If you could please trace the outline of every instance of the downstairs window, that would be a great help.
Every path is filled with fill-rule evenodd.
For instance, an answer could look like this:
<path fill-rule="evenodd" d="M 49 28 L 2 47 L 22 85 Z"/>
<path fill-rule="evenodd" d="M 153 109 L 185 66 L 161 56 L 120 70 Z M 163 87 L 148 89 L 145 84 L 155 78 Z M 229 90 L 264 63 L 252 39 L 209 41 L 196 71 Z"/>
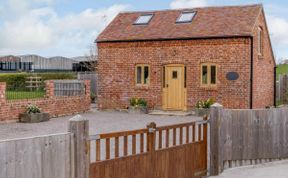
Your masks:
<path fill-rule="evenodd" d="M 136 73 L 135 71 L 136 75 L 135 77 L 136 79 L 136 85 L 139 86 L 145 86 L 149 85 L 150 79 L 150 69 L 149 65 L 142 64 L 138 64 L 137 66 L 136 64 Z"/>
<path fill-rule="evenodd" d="M 205 64 L 201 64 L 201 85 L 204 86 L 216 86 L 217 82 L 217 68 L 216 64 L 204 63 Z"/>

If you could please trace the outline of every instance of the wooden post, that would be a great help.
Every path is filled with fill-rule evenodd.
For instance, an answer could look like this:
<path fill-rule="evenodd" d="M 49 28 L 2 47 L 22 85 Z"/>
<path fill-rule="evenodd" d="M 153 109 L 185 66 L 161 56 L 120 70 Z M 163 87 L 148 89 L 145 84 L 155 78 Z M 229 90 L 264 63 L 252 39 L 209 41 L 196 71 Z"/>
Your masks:
<path fill-rule="evenodd" d="M 152 122 L 151 123 L 147 125 L 148 132 L 147 135 L 147 152 L 151 152 L 155 151 L 155 135 L 156 127 L 156 123 Z"/>
<path fill-rule="evenodd" d="M 209 150 L 208 145 L 209 147 L 208 140 L 208 123 L 204 123 L 206 124 L 203 124 L 203 141 L 205 144 L 205 150 L 204 150 L 206 154 L 205 158 L 206 166 L 206 170 L 208 170 L 208 164 L 209 166 L 208 159 L 209 161 L 208 155 L 209 157 L 208 150 Z M 208 121 L 208 115 L 205 115 L 203 118 L 204 121 Z M 188 132 L 188 136 L 189 138 L 189 134 Z"/>
<path fill-rule="evenodd" d="M 223 106 L 217 103 L 216 103 L 211 106 L 211 107 L 209 123 L 210 125 L 210 163 L 209 170 L 210 176 L 212 176 L 219 175 L 223 170 L 223 157 L 222 153 L 223 149 L 223 145 L 220 142 L 221 138 L 220 136 L 221 116 L 223 108 Z"/>
<path fill-rule="evenodd" d="M 69 132 L 73 133 L 74 137 L 74 156 L 75 164 L 74 162 L 75 168 L 75 173 L 74 171 L 75 178 L 89 178 L 90 155 L 89 138 L 89 121 L 85 119 L 79 115 L 77 115 L 69 120 Z"/>
<path fill-rule="evenodd" d="M 155 122 L 151 122 L 151 123 L 147 125 L 148 132 L 147 135 L 147 152 L 151 157 L 151 162 L 152 164 L 150 165 L 151 175 L 147 177 L 156 177 L 155 164 L 156 160 L 155 162 L 155 148 L 156 150 L 155 146 L 156 132 L 156 124 Z"/>
<path fill-rule="evenodd" d="M 287 90 L 288 86 L 288 75 L 286 74 L 284 74 L 283 77 L 283 99 L 282 97 L 283 101 L 283 104 L 287 104 L 288 103 L 288 99 L 287 94 L 288 96 L 288 88 Z"/>

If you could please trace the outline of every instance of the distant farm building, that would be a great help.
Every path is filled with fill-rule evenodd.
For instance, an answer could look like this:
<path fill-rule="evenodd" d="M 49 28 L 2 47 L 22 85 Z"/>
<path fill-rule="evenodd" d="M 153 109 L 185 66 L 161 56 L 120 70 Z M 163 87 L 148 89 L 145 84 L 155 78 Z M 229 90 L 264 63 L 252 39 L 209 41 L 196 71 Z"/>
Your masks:
<path fill-rule="evenodd" d="M 25 56 L 20 56 L 21 60 L 21 62 L 29 62 L 33 64 L 33 70 L 37 72 L 37 71 L 41 72 L 50 71 L 72 71 L 72 66 L 75 61 L 71 59 L 59 56 L 57 57 L 45 58 L 40 56 L 34 55 L 23 55 Z"/>
<path fill-rule="evenodd" d="M 11 56 L 6 56 L 0 57 L 0 73 L 1 71 L 5 72 L 22 71 L 31 71 L 32 69 L 32 64 L 31 62 L 27 62 L 21 61 L 21 58 L 17 56 L 15 56 L 9 55 Z"/>
<path fill-rule="evenodd" d="M 84 72 L 95 71 L 96 69 L 97 64 L 97 60 L 96 59 L 94 60 L 88 57 L 83 56 L 79 57 L 76 57 L 72 59 L 78 62 L 73 63 L 73 71 L 79 71 Z"/>
<path fill-rule="evenodd" d="M 73 71 L 78 72 L 91 71 L 91 67 L 90 69 L 89 66 L 93 66 L 95 61 L 85 61 L 86 59 L 85 57 L 69 58 L 59 56 L 48 58 L 36 55 L 30 55 L 14 56 L 10 55 L 8 56 L 4 56 L 0 57 L 0 72 L 14 72 L 18 71 L 35 72 L 47 72 L 68 71 Z"/>

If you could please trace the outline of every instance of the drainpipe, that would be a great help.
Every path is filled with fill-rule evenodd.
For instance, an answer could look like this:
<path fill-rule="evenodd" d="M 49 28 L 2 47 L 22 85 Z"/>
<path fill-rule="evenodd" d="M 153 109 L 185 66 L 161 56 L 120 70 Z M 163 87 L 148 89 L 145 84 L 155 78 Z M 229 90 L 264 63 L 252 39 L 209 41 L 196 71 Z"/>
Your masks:
<path fill-rule="evenodd" d="M 276 91 L 277 93 L 276 88 L 277 90 L 276 85 L 276 76 L 277 66 L 275 66 L 274 69 L 274 107 L 276 107 Z"/>
<path fill-rule="evenodd" d="M 250 37 L 251 41 L 251 54 L 250 69 L 250 109 L 253 109 L 253 59 L 254 53 L 253 48 L 254 50 L 253 45 L 253 41 L 254 43 L 253 38 L 254 37 Z"/>

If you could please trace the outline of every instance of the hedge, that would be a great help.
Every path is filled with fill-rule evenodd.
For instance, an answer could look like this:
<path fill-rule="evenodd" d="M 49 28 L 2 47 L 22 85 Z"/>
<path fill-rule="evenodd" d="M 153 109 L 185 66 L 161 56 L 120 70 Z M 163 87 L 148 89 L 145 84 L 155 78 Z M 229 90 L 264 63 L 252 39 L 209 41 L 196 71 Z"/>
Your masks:
<path fill-rule="evenodd" d="M 42 81 L 49 80 L 68 79 L 76 79 L 76 74 L 71 72 L 68 72 L 64 73 L 3 73 L 1 74 L 0 72 L 0 82 L 6 82 L 8 90 L 10 88 L 17 88 L 21 87 L 26 86 L 25 81 L 26 83 L 27 77 L 36 75 L 42 77 Z"/>

